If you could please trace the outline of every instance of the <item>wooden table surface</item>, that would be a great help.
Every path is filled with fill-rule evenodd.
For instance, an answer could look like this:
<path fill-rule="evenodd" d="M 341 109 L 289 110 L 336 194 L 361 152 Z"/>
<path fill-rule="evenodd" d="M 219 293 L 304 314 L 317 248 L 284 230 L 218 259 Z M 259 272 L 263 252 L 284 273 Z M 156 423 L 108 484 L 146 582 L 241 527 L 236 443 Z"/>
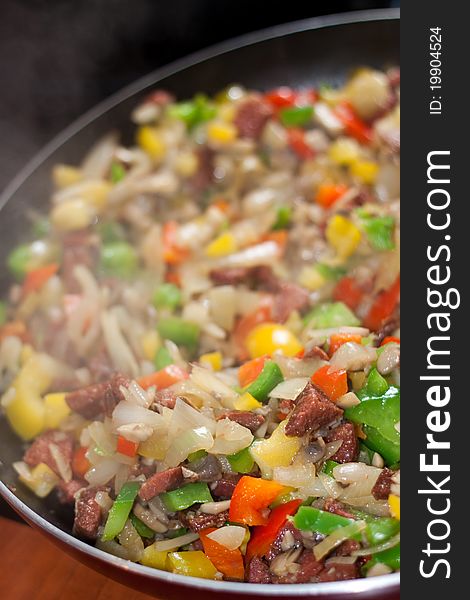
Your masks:
<path fill-rule="evenodd" d="M 64 553 L 27 525 L 19 523 L 0 517 L 0 599 L 5 600 L 150 600 L 149 596 L 129 589 L 88 568 Z"/>

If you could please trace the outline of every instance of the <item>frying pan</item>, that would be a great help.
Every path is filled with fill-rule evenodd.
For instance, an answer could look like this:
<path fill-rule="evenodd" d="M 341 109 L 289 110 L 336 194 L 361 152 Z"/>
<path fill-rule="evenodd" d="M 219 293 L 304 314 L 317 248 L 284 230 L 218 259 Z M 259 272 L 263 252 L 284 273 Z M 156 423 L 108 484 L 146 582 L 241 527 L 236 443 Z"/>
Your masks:
<path fill-rule="evenodd" d="M 57 163 L 78 163 L 95 140 L 112 129 L 120 129 L 124 142 L 130 141 L 132 130 L 129 120 L 130 111 L 155 85 L 167 89 L 180 98 L 191 97 L 197 90 L 212 94 L 235 81 L 250 88 L 267 89 L 281 85 L 300 86 L 325 82 L 341 83 L 350 71 L 363 64 L 382 68 L 399 63 L 399 12 L 395 10 L 378 10 L 316 18 L 276 27 L 236 39 L 195 54 L 152 73 L 108 99 L 82 117 L 46 146 L 12 182 L 0 197 L 0 264 L 4 264 L 5 257 L 11 247 L 26 238 L 29 230 L 25 214 L 33 207 L 46 206 L 51 191 L 50 174 L 52 166 Z M 271 596 L 281 599 L 303 597 L 342 600 L 349 598 L 384 600 L 398 598 L 399 574 L 343 582 L 290 585 L 262 585 L 194 579 L 152 569 L 111 556 L 71 536 L 72 514 L 70 509 L 61 506 L 52 499 L 40 500 L 18 483 L 11 464 L 22 457 L 24 450 L 23 444 L 10 430 L 4 419 L 0 417 L 0 493 L 23 518 L 65 551 L 89 566 L 134 588 L 161 598 L 178 599 L 188 592 L 194 600 L 241 596 L 252 599 Z M 3 269 L 0 278 L 0 287 L 8 284 Z"/>

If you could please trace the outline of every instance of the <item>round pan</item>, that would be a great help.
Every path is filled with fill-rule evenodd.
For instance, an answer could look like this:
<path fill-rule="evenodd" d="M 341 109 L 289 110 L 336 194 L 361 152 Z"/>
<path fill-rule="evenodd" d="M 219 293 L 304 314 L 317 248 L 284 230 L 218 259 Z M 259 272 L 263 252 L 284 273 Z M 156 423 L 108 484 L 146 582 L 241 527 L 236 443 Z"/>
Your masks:
<path fill-rule="evenodd" d="M 46 204 L 51 190 L 50 174 L 53 164 L 78 162 L 97 138 L 113 129 L 122 130 L 124 141 L 131 139 L 132 129 L 129 118 L 132 108 L 155 86 L 167 89 L 180 98 L 189 97 L 199 90 L 211 94 L 234 82 L 256 89 L 268 89 L 282 84 L 295 86 L 343 81 L 349 72 L 358 66 L 367 65 L 382 68 L 399 63 L 399 12 L 395 10 L 379 10 L 316 18 L 276 27 L 236 39 L 195 54 L 152 73 L 108 99 L 82 117 L 46 146 L 12 182 L 0 197 L 0 260 L 2 264 L 9 249 L 28 235 L 26 210 Z M 64 550 L 89 566 L 136 589 L 161 598 L 180 599 L 189 589 L 193 600 L 240 596 L 252 599 L 264 597 L 288 598 L 303 597 L 341 600 L 356 598 L 362 600 L 393 599 L 399 596 L 399 574 L 350 581 L 291 585 L 263 585 L 202 580 L 155 570 L 111 556 L 71 536 L 72 510 L 61 506 L 51 498 L 40 500 L 21 485 L 17 486 L 17 477 L 10 464 L 21 458 L 24 450 L 22 442 L 11 432 L 5 420 L 0 417 L 0 493 L 21 516 Z M 0 274 L 0 285 L 7 285 L 3 269 Z"/>

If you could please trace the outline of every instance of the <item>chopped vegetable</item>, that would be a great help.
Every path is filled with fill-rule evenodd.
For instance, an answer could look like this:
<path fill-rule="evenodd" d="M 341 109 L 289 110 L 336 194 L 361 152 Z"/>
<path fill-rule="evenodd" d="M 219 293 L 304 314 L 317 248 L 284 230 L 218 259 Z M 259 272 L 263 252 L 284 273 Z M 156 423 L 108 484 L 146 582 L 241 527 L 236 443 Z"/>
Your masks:
<path fill-rule="evenodd" d="M 390 511 L 393 517 L 399 521 L 400 519 L 400 497 L 394 494 L 390 494 L 388 500 Z"/>
<path fill-rule="evenodd" d="M 122 530 L 128 518 L 137 495 L 140 488 L 140 482 L 132 481 L 124 483 L 121 489 L 109 512 L 102 537 L 102 541 L 106 541 L 114 539 Z"/>
<path fill-rule="evenodd" d="M 146 547 L 139 562 L 145 566 L 162 570 L 166 570 L 167 561 L 168 555 L 168 551 L 157 551 L 155 548 L 155 543 Z"/>
<path fill-rule="evenodd" d="M 238 376 L 239 382 L 241 387 L 246 387 L 256 379 L 262 371 L 268 356 L 264 355 L 246 362 L 242 364 L 239 368 L 238 372 Z"/>
<path fill-rule="evenodd" d="M 342 516 L 312 507 L 300 506 L 293 520 L 295 527 L 303 531 L 310 531 L 319 533 L 323 535 L 329 535 L 334 532 L 337 528 L 344 527 L 350 524 L 352 520 Z"/>
<path fill-rule="evenodd" d="M 119 435 L 117 441 L 117 452 L 124 455 L 132 458 L 136 455 L 138 447 L 138 443 L 130 441 L 123 437 L 124 436 Z"/>
<path fill-rule="evenodd" d="M 322 470 L 322 472 L 331 477 L 333 477 L 333 470 L 339 463 L 333 460 L 327 460 L 324 464 Z"/>
<path fill-rule="evenodd" d="M 346 259 L 354 253 L 358 246 L 361 240 L 361 232 L 353 222 L 342 215 L 335 214 L 328 222 L 325 234 L 328 241 L 335 250 L 340 259 Z"/>
<path fill-rule="evenodd" d="M 391 216 L 373 217 L 369 215 L 362 209 L 358 214 L 369 241 L 374 248 L 378 250 L 391 250 L 395 246 L 393 237 L 395 224 L 395 219 Z"/>
<path fill-rule="evenodd" d="M 178 229 L 178 224 L 172 220 L 165 223 L 163 230 L 162 236 L 163 246 L 163 257 L 165 262 L 171 265 L 178 265 L 185 261 L 189 256 L 189 251 L 185 248 L 181 248 L 176 242 L 176 236 Z"/>
<path fill-rule="evenodd" d="M 194 351 L 198 342 L 200 333 L 200 329 L 198 325 L 192 322 L 185 320 L 180 317 L 169 317 L 159 321 L 156 329 L 162 338 L 171 340 L 177 345 L 186 347 L 189 351 Z"/>
<path fill-rule="evenodd" d="M 249 448 L 245 448 L 234 454 L 226 456 L 228 461 L 229 461 L 232 471 L 239 473 L 246 474 L 250 473 L 253 469 L 254 465 L 254 460 L 250 452 Z"/>
<path fill-rule="evenodd" d="M 267 401 L 270 391 L 284 379 L 281 371 L 278 365 L 273 361 L 269 360 L 265 362 L 260 374 L 249 386 L 246 390 L 246 392 L 252 395 L 257 400 L 263 403 Z"/>
<path fill-rule="evenodd" d="M 263 473 L 270 473 L 275 467 L 286 466 L 290 465 L 294 457 L 300 449 L 302 443 L 300 438 L 292 436 L 287 436 L 285 433 L 286 421 L 282 421 L 276 428 L 268 439 L 259 440 L 255 440 L 249 449 L 251 454 Z"/>
<path fill-rule="evenodd" d="M 122 165 L 122 164 L 116 162 L 111 163 L 110 178 L 111 182 L 115 184 L 120 182 L 125 176 L 126 175 L 126 171 Z"/>
<path fill-rule="evenodd" d="M 54 429 L 58 428 L 62 421 L 69 415 L 71 411 L 65 399 L 66 393 L 48 393 L 44 397 L 45 417 L 45 421 L 44 425 L 45 429 Z"/>
<path fill-rule="evenodd" d="M 262 403 L 258 401 L 255 397 L 248 392 L 245 392 L 233 401 L 233 405 L 236 410 L 245 411 L 251 411 L 256 409 L 262 407 Z"/>
<path fill-rule="evenodd" d="M 202 365 L 210 367 L 213 371 L 217 371 L 221 370 L 222 366 L 222 358 L 223 358 L 221 353 L 217 351 L 218 352 L 213 352 L 204 354 L 199 357 L 199 361 Z"/>
<path fill-rule="evenodd" d="M 345 127 L 348 134 L 362 144 L 369 144 L 372 139 L 372 129 L 356 115 L 356 114 L 350 103 L 343 101 L 335 109 L 335 114 L 341 121 Z"/>
<path fill-rule="evenodd" d="M 353 342 L 361 345 L 361 336 L 357 334 L 343 333 L 338 334 L 333 334 L 330 336 L 329 347 L 329 353 L 331 357 L 340 346 L 348 342 Z"/>
<path fill-rule="evenodd" d="M 389 387 L 389 385 L 383 376 L 379 373 L 374 366 L 369 373 L 366 384 L 367 392 L 370 396 L 380 396 L 386 393 Z"/>
<path fill-rule="evenodd" d="M 217 569 L 205 554 L 201 551 L 183 551 L 181 552 L 173 552 L 168 554 L 167 561 L 168 570 L 174 573 L 189 576 L 208 579 L 215 579 L 217 573 Z"/>
<path fill-rule="evenodd" d="M 103 245 L 101 251 L 101 267 L 106 274 L 112 276 L 126 278 L 133 276 L 138 268 L 138 257 L 135 248 L 126 242 L 121 241 L 119 242 L 111 242 Z"/>
<path fill-rule="evenodd" d="M 346 193 L 348 189 L 346 185 L 340 184 L 330 184 L 324 183 L 319 186 L 315 197 L 315 201 L 323 207 L 327 209 L 334 205 L 334 203 L 342 197 Z"/>
<path fill-rule="evenodd" d="M 295 356 L 302 349 L 302 345 L 292 332 L 286 327 L 280 324 L 267 322 L 258 325 L 250 331 L 246 339 L 246 346 L 250 356 L 252 359 L 267 355 L 272 355 L 276 350 L 287 356 Z"/>
<path fill-rule="evenodd" d="M 207 483 L 199 482 L 194 483 L 190 483 L 178 489 L 161 494 L 160 497 L 169 511 L 174 512 L 184 510 L 196 503 L 204 503 L 213 501 Z"/>
<path fill-rule="evenodd" d="M 140 386 L 145 389 L 154 386 L 158 389 L 164 389 L 178 382 L 188 378 L 189 374 L 179 366 L 174 364 L 171 364 L 158 371 L 143 377 L 138 380 Z"/>
<path fill-rule="evenodd" d="M 340 280 L 333 291 L 333 298 L 337 301 L 341 302 L 351 309 L 354 310 L 360 303 L 363 297 L 363 292 L 353 278 L 346 276 Z"/>
<path fill-rule="evenodd" d="M 182 299 L 182 295 L 180 289 L 175 285 L 171 283 L 163 283 L 158 287 L 153 296 L 153 302 L 154 306 L 158 309 L 166 308 L 170 310 L 174 310 L 181 305 Z"/>
<path fill-rule="evenodd" d="M 314 150 L 309 146 L 305 138 L 305 131 L 302 129 L 293 127 L 288 129 L 288 137 L 289 145 L 296 154 L 302 159 L 306 159 L 313 158 L 315 154 Z"/>
<path fill-rule="evenodd" d="M 27 273 L 23 282 L 22 291 L 23 296 L 25 296 L 32 292 L 36 292 L 40 290 L 51 277 L 56 274 L 59 268 L 59 264 L 49 264 L 30 271 Z"/>
<path fill-rule="evenodd" d="M 209 528 L 200 532 L 200 536 L 204 549 L 206 555 L 215 567 L 229 579 L 240 580 L 244 580 L 244 564 L 242 555 L 239 548 L 232 550 L 214 540 L 209 537 L 212 532 L 217 531 L 213 528 Z"/>
<path fill-rule="evenodd" d="M 345 269 L 342 267 L 334 267 L 326 264 L 318 263 L 315 268 L 326 280 L 330 280 L 334 281 L 340 279 L 345 273 Z"/>
<path fill-rule="evenodd" d="M 285 488 L 284 486 L 273 481 L 270 481 L 245 475 L 239 481 L 232 495 L 229 512 L 229 521 L 249 525 L 267 525 L 268 519 L 260 512 L 268 507 Z"/>
<path fill-rule="evenodd" d="M 287 205 L 282 205 L 277 208 L 276 220 L 273 226 L 273 230 L 283 230 L 287 228 L 290 223 L 292 215 L 292 208 Z"/>
<path fill-rule="evenodd" d="M 155 536 L 155 532 L 139 519 L 137 518 L 135 514 L 131 513 L 130 519 L 138 534 L 142 537 L 148 539 L 153 539 Z M 149 566 L 151 565 L 146 565 Z"/>
<path fill-rule="evenodd" d="M 347 375 L 345 369 L 333 370 L 330 372 L 331 367 L 329 365 L 325 365 L 316 371 L 311 378 L 312 382 L 324 392 L 333 402 L 348 392 Z"/>
<path fill-rule="evenodd" d="M 388 318 L 390 318 L 398 304 L 400 293 L 400 279 L 398 278 L 389 289 L 382 292 L 377 296 L 364 321 L 364 326 L 374 331 L 378 330 Z"/>
<path fill-rule="evenodd" d="M 246 558 L 248 562 L 255 556 L 265 556 L 271 547 L 279 532 L 289 516 L 294 514 L 302 503 L 302 499 L 295 499 L 278 506 L 271 511 L 267 524 L 263 526 L 259 526 L 255 528 L 247 545 Z"/>
<path fill-rule="evenodd" d="M 18 246 L 12 251 L 10 253 L 7 258 L 7 267 L 17 281 L 22 281 L 26 275 L 32 256 L 31 246 L 23 244 Z"/>
<path fill-rule="evenodd" d="M 192 128 L 206 121 L 208 121 L 216 116 L 217 110 L 204 94 L 197 94 L 192 101 L 183 102 L 171 105 L 168 108 L 168 114 L 173 117 L 180 119 L 185 122 L 188 128 Z"/>
<path fill-rule="evenodd" d="M 173 360 L 169 351 L 165 346 L 161 346 L 157 351 L 155 355 L 154 362 L 155 367 L 159 371 L 172 364 Z"/>
<path fill-rule="evenodd" d="M 226 231 L 219 236 L 215 239 L 206 247 L 205 251 L 206 255 L 210 258 L 215 258 L 225 256 L 229 254 L 233 253 L 238 249 L 236 240 L 234 236 L 230 231 Z"/>
<path fill-rule="evenodd" d="M 207 130 L 207 134 L 209 141 L 219 144 L 223 145 L 232 143 L 236 139 L 237 135 L 237 131 L 236 127 L 232 124 L 227 122 L 219 121 L 213 121 L 208 124 Z"/>
<path fill-rule="evenodd" d="M 342 302 L 331 303 L 329 302 L 318 305 L 304 317 L 304 322 L 309 328 L 316 329 L 333 328 L 343 326 L 356 326 L 360 325 L 360 322 L 351 310 Z"/>
<path fill-rule="evenodd" d="M 88 448 L 79 446 L 75 451 L 72 460 L 72 470 L 74 475 L 80 478 L 84 478 L 84 477 L 87 472 L 91 467 L 91 464 L 87 458 L 86 455 Z"/>
<path fill-rule="evenodd" d="M 282 108 L 279 114 L 280 119 L 283 125 L 287 127 L 301 127 L 309 123 L 313 117 L 314 111 L 313 106 L 292 106 L 288 107 Z"/>
<path fill-rule="evenodd" d="M 137 133 L 137 142 L 140 147 L 155 160 L 160 161 L 166 153 L 166 145 L 161 134 L 157 128 L 149 126 L 141 126 Z"/>

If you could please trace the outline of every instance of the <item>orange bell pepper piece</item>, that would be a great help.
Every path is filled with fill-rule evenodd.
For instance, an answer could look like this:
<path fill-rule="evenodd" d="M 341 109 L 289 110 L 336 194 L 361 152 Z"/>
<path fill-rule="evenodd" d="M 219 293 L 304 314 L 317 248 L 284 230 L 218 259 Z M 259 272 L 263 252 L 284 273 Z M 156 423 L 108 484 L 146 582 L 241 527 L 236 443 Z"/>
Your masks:
<path fill-rule="evenodd" d="M 398 344 L 400 344 L 400 338 L 399 338 L 395 336 L 386 336 L 381 343 L 380 346 L 383 346 L 387 344 L 388 343 L 394 342 Z"/>
<path fill-rule="evenodd" d="M 352 277 L 343 277 L 337 284 L 333 292 L 333 298 L 337 301 L 341 301 L 353 310 L 359 305 L 363 297 L 364 293 Z"/>
<path fill-rule="evenodd" d="M 377 331 L 383 324 L 393 313 L 399 301 L 400 291 L 400 279 L 398 277 L 389 289 L 381 292 L 376 298 L 364 320 L 364 326 L 373 331 Z"/>
<path fill-rule="evenodd" d="M 28 272 L 22 286 L 22 295 L 25 296 L 32 292 L 39 291 L 48 280 L 60 269 L 58 264 L 53 263 L 33 270 Z"/>
<path fill-rule="evenodd" d="M 168 387 L 179 381 L 189 378 L 189 374 L 183 369 L 175 364 L 171 364 L 162 369 L 147 376 L 142 377 L 137 381 L 142 388 L 147 389 L 152 386 L 154 386 L 160 390 Z"/>
<path fill-rule="evenodd" d="M 80 478 L 84 478 L 87 471 L 91 468 L 91 464 L 88 460 L 85 455 L 89 448 L 84 447 L 80 447 L 75 450 L 72 459 L 72 463 L 71 465 L 73 474 Z"/>
<path fill-rule="evenodd" d="M 266 525 L 269 519 L 260 512 L 268 507 L 285 488 L 285 486 L 273 481 L 247 476 L 243 476 L 238 483 L 232 495 L 229 513 L 229 521 L 249 525 Z"/>
<path fill-rule="evenodd" d="M 288 516 L 295 513 L 302 502 L 302 499 L 295 499 L 279 506 L 273 509 L 266 525 L 255 527 L 252 532 L 251 537 L 247 546 L 246 559 L 248 562 L 255 556 L 262 556 L 266 555 L 277 536 L 281 528 L 284 524 Z"/>
<path fill-rule="evenodd" d="M 288 237 L 288 232 L 284 229 L 280 229 L 282 230 L 272 231 L 263 235 L 261 239 L 262 242 L 269 241 L 273 241 L 278 245 L 279 249 L 280 255 L 284 254 L 287 245 Z"/>
<path fill-rule="evenodd" d="M 165 262 L 172 265 L 178 265 L 185 261 L 189 257 L 190 253 L 188 249 L 179 247 L 175 241 L 176 233 L 179 225 L 173 221 L 168 221 L 163 227 L 163 257 Z"/>
<path fill-rule="evenodd" d="M 311 377 L 311 381 L 319 388 L 333 401 L 337 400 L 340 397 L 348 392 L 347 375 L 346 371 L 342 369 L 329 372 L 330 366 L 326 365 L 316 371 Z"/>
<path fill-rule="evenodd" d="M 330 184 L 324 183 L 319 186 L 316 194 L 315 199 L 316 203 L 320 205 L 325 208 L 330 208 L 340 197 L 344 195 L 348 188 L 346 185 L 340 184 Z"/>
<path fill-rule="evenodd" d="M 333 334 L 330 336 L 329 347 L 329 353 L 331 357 L 342 344 L 349 342 L 354 342 L 361 345 L 361 336 L 357 334 L 340 333 L 338 334 Z"/>
<path fill-rule="evenodd" d="M 240 549 L 231 550 L 207 536 L 217 529 L 213 528 L 208 528 L 203 530 L 199 534 L 206 555 L 216 568 L 226 577 L 230 579 L 244 580 L 244 564 L 242 555 Z"/>
<path fill-rule="evenodd" d="M 139 443 L 134 442 L 130 441 L 119 434 L 117 442 L 117 452 L 124 455 L 132 458 L 136 455 Z"/>
<path fill-rule="evenodd" d="M 266 361 L 269 357 L 265 355 L 246 362 L 240 366 L 238 372 L 238 376 L 239 382 L 241 387 L 244 388 L 254 381 L 259 375 L 263 369 L 264 365 Z"/>
<path fill-rule="evenodd" d="M 0 329 L 0 342 L 7 337 L 18 337 L 21 341 L 25 342 L 29 341 L 29 335 L 27 331 L 25 323 L 22 321 L 11 321 L 4 324 Z"/>
<path fill-rule="evenodd" d="M 288 140 L 289 145 L 292 149 L 300 158 L 305 159 L 313 158 L 315 154 L 314 150 L 308 145 L 305 139 L 305 131 L 300 128 L 296 128 L 292 127 L 287 130 Z"/>

